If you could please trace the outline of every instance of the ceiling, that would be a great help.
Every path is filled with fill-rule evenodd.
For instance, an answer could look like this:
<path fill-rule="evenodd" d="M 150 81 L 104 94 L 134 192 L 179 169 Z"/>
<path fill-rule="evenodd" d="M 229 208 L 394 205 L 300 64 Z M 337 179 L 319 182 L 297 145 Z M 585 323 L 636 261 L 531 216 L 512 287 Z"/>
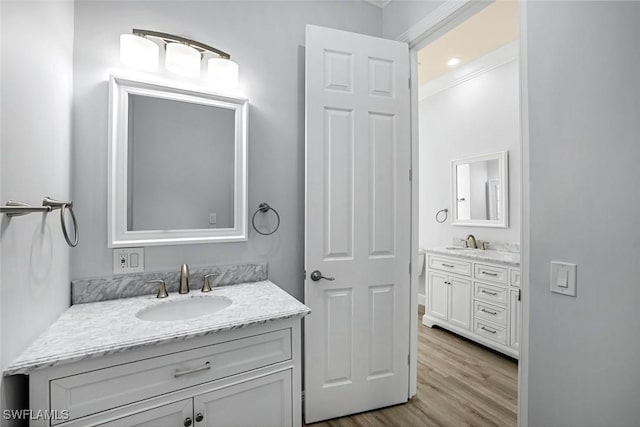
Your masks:
<path fill-rule="evenodd" d="M 454 57 L 460 58 L 461 62 L 458 67 L 470 62 L 518 38 L 517 2 L 512 0 L 498 0 L 479 12 L 422 49 L 418 53 L 418 59 L 419 65 L 418 69 L 420 86 L 452 70 L 447 64 L 448 60 Z"/>

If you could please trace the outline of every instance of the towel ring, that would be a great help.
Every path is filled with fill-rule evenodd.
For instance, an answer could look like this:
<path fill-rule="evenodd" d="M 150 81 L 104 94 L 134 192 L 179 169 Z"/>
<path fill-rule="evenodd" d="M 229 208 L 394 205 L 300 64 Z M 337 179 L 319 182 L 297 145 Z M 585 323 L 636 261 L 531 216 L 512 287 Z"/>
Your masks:
<path fill-rule="evenodd" d="M 252 217 L 252 226 L 256 232 L 262 235 L 270 235 L 274 233 L 279 229 L 280 223 L 280 217 L 278 212 L 273 208 L 265 202 L 259 204 L 259 207 L 254 213 Z M 270 210 L 273 211 L 276 216 L 277 220 L 277 224 L 275 228 L 270 232 L 262 232 L 258 230 L 255 224 L 255 218 L 258 212 L 266 213 Z"/>
<path fill-rule="evenodd" d="M 61 221 L 61 225 L 64 237 L 66 241 L 70 247 L 76 247 L 78 243 L 79 236 L 78 231 L 77 221 L 73 210 L 72 203 L 70 204 L 66 204 L 62 205 L 61 210 L 60 217 Z M 71 214 L 72 222 L 73 220 L 74 238 L 73 243 L 69 237 L 66 224 L 64 215 L 67 208 Z"/>
<path fill-rule="evenodd" d="M 70 247 L 76 247 L 78 243 L 79 236 L 78 231 L 77 221 L 73 209 L 73 201 L 62 201 L 53 199 L 49 197 L 45 197 L 43 201 L 43 206 L 48 206 L 51 210 L 60 209 L 60 218 L 62 231 L 65 239 L 67 243 Z M 74 241 L 72 242 L 69 236 L 67 225 L 65 219 L 65 210 L 68 209 L 71 214 L 72 219 L 73 223 L 74 235 Z"/>
<path fill-rule="evenodd" d="M 440 223 L 444 223 L 447 219 L 448 215 L 448 209 L 445 208 L 438 211 L 435 216 L 436 222 Z M 444 217 L 441 221 L 439 218 L 441 213 L 444 213 Z"/>

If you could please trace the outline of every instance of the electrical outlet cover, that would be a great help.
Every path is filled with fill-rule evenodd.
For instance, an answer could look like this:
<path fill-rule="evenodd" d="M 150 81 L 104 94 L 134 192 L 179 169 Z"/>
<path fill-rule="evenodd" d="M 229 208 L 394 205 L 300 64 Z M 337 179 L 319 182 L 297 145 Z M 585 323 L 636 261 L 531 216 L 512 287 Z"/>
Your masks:
<path fill-rule="evenodd" d="M 144 248 L 118 248 L 113 250 L 113 274 L 124 274 L 144 272 Z"/>

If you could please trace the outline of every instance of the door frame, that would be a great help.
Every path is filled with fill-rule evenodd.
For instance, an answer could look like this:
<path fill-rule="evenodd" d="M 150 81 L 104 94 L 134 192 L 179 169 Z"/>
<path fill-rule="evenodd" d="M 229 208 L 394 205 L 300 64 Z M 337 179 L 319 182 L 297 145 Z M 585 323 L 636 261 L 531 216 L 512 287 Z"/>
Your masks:
<path fill-rule="evenodd" d="M 526 27 L 527 1 L 518 2 L 520 97 L 519 102 L 520 110 L 521 167 L 522 173 L 521 196 L 522 203 L 520 239 L 521 255 L 522 323 L 518 370 L 518 403 L 517 407 L 518 427 L 528 427 L 528 361 L 530 308 L 529 291 L 529 275 L 530 231 L 529 211 L 530 205 L 529 162 L 530 154 L 528 102 L 527 47 Z M 418 266 L 419 194 L 419 153 L 418 68 L 417 53 L 422 48 L 495 1 L 480 2 L 472 0 L 446 0 L 443 4 L 395 39 L 408 43 L 410 50 L 410 69 L 411 81 L 410 100 L 412 173 L 411 188 L 411 266 Z M 411 324 L 409 398 L 413 397 L 417 391 L 417 337 L 418 299 L 418 268 L 411 268 L 411 300 L 410 315 L 414 320 Z"/>

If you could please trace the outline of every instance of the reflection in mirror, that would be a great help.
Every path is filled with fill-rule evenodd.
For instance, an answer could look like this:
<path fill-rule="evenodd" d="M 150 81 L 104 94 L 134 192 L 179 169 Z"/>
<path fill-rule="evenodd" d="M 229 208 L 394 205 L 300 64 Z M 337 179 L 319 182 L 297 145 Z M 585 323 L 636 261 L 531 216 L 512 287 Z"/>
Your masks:
<path fill-rule="evenodd" d="M 508 205 L 508 181 L 507 152 L 499 153 L 452 161 L 453 225 L 464 225 L 502 227 L 507 227 Z"/>
<path fill-rule="evenodd" d="M 144 230 L 198 229 L 211 228 L 234 228 L 234 150 L 235 114 L 234 110 L 205 105 L 131 94 L 129 98 L 129 133 L 127 231 Z"/>
<path fill-rule="evenodd" d="M 153 246 L 158 245 L 247 241 L 247 117 L 248 101 L 244 98 L 222 95 L 197 87 L 184 85 L 157 79 L 143 80 L 112 76 L 110 82 L 109 206 L 108 213 L 109 247 Z"/>
<path fill-rule="evenodd" d="M 499 178 L 498 159 L 482 161 L 457 165 L 457 195 L 458 219 L 465 220 L 499 220 L 501 216 L 499 199 L 500 183 Z"/>

